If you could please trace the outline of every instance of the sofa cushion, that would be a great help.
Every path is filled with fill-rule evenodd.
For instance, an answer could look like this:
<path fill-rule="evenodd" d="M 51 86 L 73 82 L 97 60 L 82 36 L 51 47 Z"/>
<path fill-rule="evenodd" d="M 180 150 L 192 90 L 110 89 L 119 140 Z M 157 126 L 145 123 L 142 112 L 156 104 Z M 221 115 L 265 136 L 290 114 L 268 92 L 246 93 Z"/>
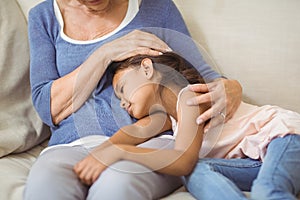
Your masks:
<path fill-rule="evenodd" d="M 42 144 L 38 145 L 31 149 L 23 153 L 16 154 L 12 154 L 5 156 L 0 159 L 0 200 L 21 200 L 25 186 L 25 185 L 29 171 L 33 163 L 35 162 L 36 158 L 40 153 L 47 145 L 47 142 L 43 142 Z"/>
<path fill-rule="evenodd" d="M 29 79 L 29 49 L 27 37 L 27 24 L 23 14 L 15 0 L 1 0 L 0 3 L 0 74 L 0 156 L 1 157 L 10 153 L 22 152 L 41 142 L 49 136 L 49 130 L 43 124 L 33 107 L 31 99 Z"/>
<path fill-rule="evenodd" d="M 46 1 L 44 0 L 17 0 L 17 1 L 21 8 L 26 19 L 28 19 L 29 10 L 36 5 L 43 1 Z"/>

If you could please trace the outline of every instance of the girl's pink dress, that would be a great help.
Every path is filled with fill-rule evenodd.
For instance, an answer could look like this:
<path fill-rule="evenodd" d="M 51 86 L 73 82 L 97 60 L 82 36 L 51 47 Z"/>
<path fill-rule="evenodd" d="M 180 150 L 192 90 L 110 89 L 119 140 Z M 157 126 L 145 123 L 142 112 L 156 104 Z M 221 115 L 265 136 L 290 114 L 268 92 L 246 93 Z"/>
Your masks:
<path fill-rule="evenodd" d="M 280 107 L 267 105 L 263 106 L 258 106 L 252 105 L 242 102 L 232 119 L 225 123 L 209 130 L 204 136 L 203 143 L 199 156 L 201 158 L 207 157 L 214 158 L 236 158 L 249 157 L 255 159 L 259 159 L 263 160 L 266 153 L 268 144 L 276 137 L 283 137 L 288 134 L 300 134 L 300 114 Z"/>

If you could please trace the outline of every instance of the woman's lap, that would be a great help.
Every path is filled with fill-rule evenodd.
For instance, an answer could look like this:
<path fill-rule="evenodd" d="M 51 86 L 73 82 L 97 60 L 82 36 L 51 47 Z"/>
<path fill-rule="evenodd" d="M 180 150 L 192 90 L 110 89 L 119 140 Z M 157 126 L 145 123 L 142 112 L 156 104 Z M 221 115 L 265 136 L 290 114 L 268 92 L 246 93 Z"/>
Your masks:
<path fill-rule="evenodd" d="M 119 161 L 106 170 L 100 177 L 93 185 L 89 190 L 89 194 L 87 200 L 97 200 L 100 196 L 102 200 L 119 199 L 137 199 L 141 200 L 158 199 L 164 196 L 169 194 L 182 185 L 181 179 L 179 177 L 171 176 L 153 172 L 147 168 L 139 164 L 127 161 Z"/>
<path fill-rule="evenodd" d="M 74 147 L 59 147 L 51 149 L 40 155 L 32 167 L 29 174 L 27 181 L 24 195 L 24 199 L 32 200 L 39 199 L 85 199 L 88 188 L 81 183 L 73 171 L 73 166 L 79 161 L 85 157 L 89 153 L 86 149 L 79 146 Z"/>
<path fill-rule="evenodd" d="M 153 172 L 147 168 L 139 164 L 127 161 L 120 161 L 114 164 L 105 170 L 94 184 L 89 188 L 81 183 L 73 171 L 73 166 L 87 155 L 89 150 L 81 146 L 68 147 L 64 146 L 48 150 L 39 157 L 32 167 L 27 182 L 24 195 L 24 199 L 31 199 L 29 200 L 42 199 L 46 200 L 49 199 L 91 199 L 118 199 L 152 199 L 159 198 L 170 193 L 182 185 L 181 180 L 179 177 L 164 175 Z"/>

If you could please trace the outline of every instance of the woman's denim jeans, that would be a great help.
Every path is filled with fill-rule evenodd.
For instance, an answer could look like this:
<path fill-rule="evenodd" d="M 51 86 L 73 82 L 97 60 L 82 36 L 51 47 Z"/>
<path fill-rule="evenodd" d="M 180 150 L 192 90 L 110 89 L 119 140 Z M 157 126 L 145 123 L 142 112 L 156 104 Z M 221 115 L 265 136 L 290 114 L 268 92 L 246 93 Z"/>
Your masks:
<path fill-rule="evenodd" d="M 247 199 L 242 191 L 251 191 L 251 199 L 260 200 L 294 200 L 298 198 L 294 197 L 299 193 L 300 187 L 300 135 L 291 134 L 282 138 L 280 137 L 272 140 L 268 147 L 266 156 L 263 163 L 257 160 L 248 159 L 200 159 L 191 175 L 184 178 L 185 185 L 191 194 L 196 198 L 202 200 L 234 200 Z"/>

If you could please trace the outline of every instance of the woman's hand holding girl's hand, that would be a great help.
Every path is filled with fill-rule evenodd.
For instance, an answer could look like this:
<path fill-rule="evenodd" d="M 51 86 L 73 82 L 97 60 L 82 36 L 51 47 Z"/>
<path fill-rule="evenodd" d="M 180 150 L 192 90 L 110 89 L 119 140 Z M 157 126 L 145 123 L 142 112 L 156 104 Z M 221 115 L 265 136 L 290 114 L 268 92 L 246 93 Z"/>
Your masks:
<path fill-rule="evenodd" d="M 171 51 L 171 50 L 166 43 L 153 34 L 146 32 L 138 30 L 135 30 L 111 42 L 107 43 L 101 47 L 100 47 L 102 54 L 104 50 L 107 58 L 111 61 L 121 61 L 133 56 L 140 54 L 156 55 L 160 55 L 162 53 L 167 51 Z"/>
<path fill-rule="evenodd" d="M 199 84 L 189 85 L 189 90 L 200 93 L 205 93 L 189 100 L 188 99 L 187 105 L 197 105 L 205 103 L 211 103 L 211 108 L 206 111 L 200 115 L 197 119 L 197 123 L 200 124 L 205 122 L 210 119 L 215 119 L 209 121 L 204 128 L 205 133 L 210 127 L 214 127 L 221 123 L 229 120 L 233 116 L 235 112 L 238 108 L 241 102 L 242 96 L 242 88 L 238 81 L 221 78 L 213 82 L 206 84 Z"/>

